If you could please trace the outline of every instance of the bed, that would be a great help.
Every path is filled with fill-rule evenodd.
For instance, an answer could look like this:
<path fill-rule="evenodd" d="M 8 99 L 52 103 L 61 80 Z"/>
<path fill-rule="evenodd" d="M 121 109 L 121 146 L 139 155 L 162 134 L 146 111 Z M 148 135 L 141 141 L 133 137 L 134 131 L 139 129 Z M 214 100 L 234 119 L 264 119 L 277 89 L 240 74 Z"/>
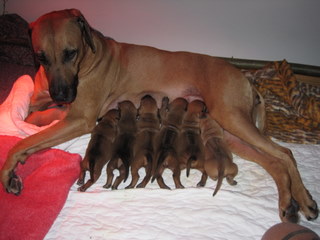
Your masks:
<path fill-rule="evenodd" d="M 173 190 L 160 190 L 156 183 L 149 183 L 145 189 L 124 189 L 130 182 L 130 178 L 119 186 L 118 190 L 107 190 L 102 188 L 106 180 L 105 168 L 98 182 L 85 192 L 78 192 L 76 182 L 79 172 L 79 162 L 84 155 L 90 138 L 88 134 L 55 147 L 51 150 L 39 153 L 20 169 L 30 169 L 22 174 L 26 179 L 23 193 L 19 196 L 13 196 L 6 193 L 1 188 L 0 199 L 0 238 L 8 237 L 12 239 L 149 239 L 253 239 L 260 239 L 266 230 L 280 221 L 278 214 L 278 198 L 276 186 L 266 171 L 256 164 L 234 156 L 234 160 L 240 170 L 235 179 L 238 183 L 235 187 L 228 185 L 225 180 L 218 194 L 214 198 L 212 195 L 216 182 L 211 180 L 202 188 L 195 187 L 201 176 L 200 172 L 192 169 L 188 179 L 182 170 L 181 180 L 186 189 L 175 189 L 170 171 L 166 170 L 163 176 L 166 182 Z M 2 39 L 0 46 L 0 78 L 1 84 L 0 115 L 1 155 L 1 165 L 4 161 L 7 152 L 13 144 L 20 139 L 43 129 L 35 126 L 27 125 L 23 122 L 33 88 L 32 78 L 35 72 L 35 66 L 27 39 L 21 40 L 21 27 L 26 34 L 24 19 L 12 14 L 9 18 L 10 27 L 16 28 L 17 22 L 22 23 L 12 41 Z M 306 144 L 286 143 L 276 140 L 280 144 L 291 149 L 296 159 L 304 184 L 319 204 L 320 198 L 320 167 L 319 162 L 320 144 Z M 308 221 L 302 216 L 299 224 L 308 227 L 320 235 L 320 220 Z M 19 54 L 25 51 L 23 57 L 18 57 L 11 51 L 5 52 L 9 41 L 11 47 L 16 46 L 20 47 Z M 144 170 L 140 169 L 140 177 L 144 177 Z M 53 166 L 57 171 L 48 172 Z M 18 212 L 19 204 L 22 210 Z"/>

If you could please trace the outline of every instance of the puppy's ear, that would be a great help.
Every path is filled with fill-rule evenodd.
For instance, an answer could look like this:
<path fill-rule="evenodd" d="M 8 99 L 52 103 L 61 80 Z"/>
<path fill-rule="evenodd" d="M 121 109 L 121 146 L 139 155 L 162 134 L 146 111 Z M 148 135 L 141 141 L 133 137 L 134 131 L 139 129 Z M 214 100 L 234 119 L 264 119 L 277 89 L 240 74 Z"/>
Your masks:
<path fill-rule="evenodd" d="M 162 118 L 161 120 L 160 108 L 159 110 L 158 108 L 157 112 L 157 116 L 161 124 L 161 122 Z"/>
<path fill-rule="evenodd" d="M 90 26 L 84 17 L 79 10 L 75 9 L 71 9 L 70 11 L 76 18 L 77 16 L 77 21 L 81 30 L 85 40 L 87 44 L 88 44 L 94 54 L 96 52 L 96 48 L 94 43 L 93 40 L 91 32 L 91 28 Z"/>
<path fill-rule="evenodd" d="M 205 104 L 204 103 L 203 108 L 199 116 L 200 120 L 201 119 L 207 118 L 208 110 Z"/>
<path fill-rule="evenodd" d="M 141 119 L 140 118 L 140 106 L 137 110 L 136 119 L 137 120 Z"/>
<path fill-rule="evenodd" d="M 163 110 L 168 111 L 169 107 L 169 98 L 167 97 L 163 97 L 162 102 L 161 108 L 162 112 Z"/>
<path fill-rule="evenodd" d="M 116 120 L 120 120 L 121 116 L 121 114 L 119 110 L 118 109 L 117 114 Z"/>

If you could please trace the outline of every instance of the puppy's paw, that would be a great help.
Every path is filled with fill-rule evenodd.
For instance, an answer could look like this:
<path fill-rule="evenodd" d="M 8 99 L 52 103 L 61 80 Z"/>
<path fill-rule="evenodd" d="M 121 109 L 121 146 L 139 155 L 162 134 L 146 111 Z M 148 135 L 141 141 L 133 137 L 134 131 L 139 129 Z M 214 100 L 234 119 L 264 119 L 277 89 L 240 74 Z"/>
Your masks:
<path fill-rule="evenodd" d="M 204 187 L 205 185 L 206 184 L 200 181 L 197 185 L 197 187 Z"/>
<path fill-rule="evenodd" d="M 85 192 L 86 191 L 86 187 L 85 189 L 84 185 L 83 185 L 78 188 L 76 189 L 80 192 Z"/>
<path fill-rule="evenodd" d="M 103 188 L 108 189 L 111 187 L 111 184 L 105 184 L 103 187 Z"/>
<path fill-rule="evenodd" d="M 14 171 L 12 171 L 9 173 L 9 177 L 8 186 L 6 187 L 6 191 L 9 193 L 11 193 L 18 196 L 18 194 L 19 196 L 23 187 L 21 178 L 20 177 L 16 175 Z"/>
<path fill-rule="evenodd" d="M 78 187 L 79 186 L 82 186 L 84 183 L 84 179 L 80 179 L 80 177 L 77 182 Z"/>
<path fill-rule="evenodd" d="M 137 188 L 145 188 L 146 184 L 142 182 L 135 187 Z"/>

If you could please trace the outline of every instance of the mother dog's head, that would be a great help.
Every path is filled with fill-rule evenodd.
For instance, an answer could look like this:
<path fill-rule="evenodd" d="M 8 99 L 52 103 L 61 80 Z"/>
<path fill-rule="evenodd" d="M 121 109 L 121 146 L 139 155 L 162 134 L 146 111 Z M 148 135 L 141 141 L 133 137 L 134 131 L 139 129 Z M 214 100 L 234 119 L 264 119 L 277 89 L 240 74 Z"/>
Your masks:
<path fill-rule="evenodd" d="M 38 59 L 45 71 L 48 81 L 50 95 L 54 102 L 61 104 L 70 103 L 74 101 L 77 95 L 78 75 L 80 68 L 80 64 L 88 49 L 95 53 L 96 49 L 91 34 L 91 30 L 87 22 L 79 11 L 75 9 L 68 9 L 68 10 L 56 12 L 52 12 L 42 16 L 34 22 L 30 24 L 30 29 L 33 48 Z"/>

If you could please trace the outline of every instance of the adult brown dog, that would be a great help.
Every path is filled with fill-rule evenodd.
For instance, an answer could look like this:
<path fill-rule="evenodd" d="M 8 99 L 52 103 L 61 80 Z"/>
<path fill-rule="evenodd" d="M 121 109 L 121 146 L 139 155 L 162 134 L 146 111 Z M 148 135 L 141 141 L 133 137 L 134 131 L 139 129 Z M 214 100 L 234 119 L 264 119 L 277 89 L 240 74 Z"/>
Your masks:
<path fill-rule="evenodd" d="M 33 47 L 42 65 L 39 71 L 47 78 L 49 92 L 53 101 L 60 104 L 70 104 L 70 110 L 65 118 L 53 126 L 21 141 L 11 149 L 0 175 L 3 186 L 10 193 L 19 194 L 22 186 L 21 182 L 15 173 L 15 169 L 18 163 L 24 163 L 27 157 L 37 151 L 56 145 L 92 131 L 98 118 L 104 115 L 108 109 L 112 108 L 116 102 L 128 99 L 134 102 L 138 106 L 141 97 L 148 93 L 152 95 L 158 102 L 164 96 L 174 99 L 178 97 L 198 96 L 204 100 L 211 115 L 224 130 L 224 137 L 231 151 L 243 158 L 255 162 L 263 167 L 273 178 L 277 186 L 279 195 L 279 216 L 284 221 L 298 222 L 298 213 L 299 209 L 309 221 L 318 217 L 317 204 L 304 186 L 294 158 L 290 150 L 276 144 L 260 133 L 253 123 L 252 112 L 254 102 L 252 86 L 239 70 L 221 59 L 209 56 L 185 52 L 171 52 L 159 50 L 151 47 L 120 43 L 104 36 L 90 27 L 85 19 L 78 10 L 72 9 L 48 13 L 41 17 L 31 25 L 32 41 Z"/>

